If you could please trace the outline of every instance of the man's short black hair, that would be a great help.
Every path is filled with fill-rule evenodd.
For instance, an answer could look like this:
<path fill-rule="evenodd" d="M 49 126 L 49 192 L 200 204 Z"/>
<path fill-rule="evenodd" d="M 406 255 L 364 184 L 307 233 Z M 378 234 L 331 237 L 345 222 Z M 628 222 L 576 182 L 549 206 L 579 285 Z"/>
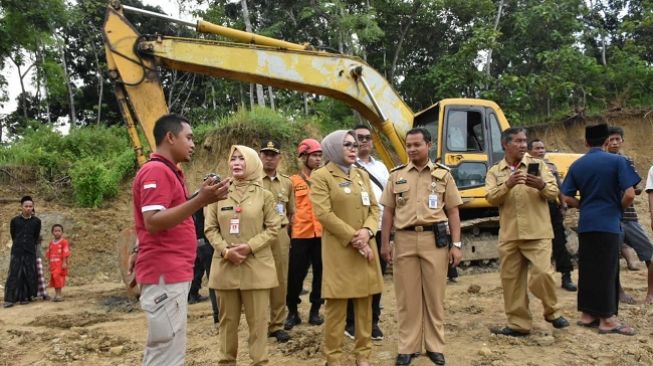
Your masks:
<path fill-rule="evenodd" d="M 515 135 L 522 132 L 524 133 L 528 133 L 526 129 L 521 127 L 512 127 L 502 131 L 501 135 L 501 139 L 502 145 L 512 141 L 514 135 Z"/>
<path fill-rule="evenodd" d="M 534 143 L 539 142 L 544 142 L 540 139 L 532 139 L 534 140 L 530 140 L 527 144 L 527 148 L 528 150 L 532 150 L 533 146 Z"/>
<path fill-rule="evenodd" d="M 25 202 L 28 201 L 34 202 L 33 201 L 33 200 L 31 196 L 27 195 L 25 196 L 23 196 L 20 201 L 21 205 Z"/>
<path fill-rule="evenodd" d="M 428 143 L 432 142 L 431 139 L 431 135 L 430 133 L 426 128 L 422 127 L 417 127 L 410 129 L 406 134 L 406 136 L 410 135 L 421 134 L 426 142 Z"/>
<path fill-rule="evenodd" d="M 170 132 L 176 136 L 182 129 L 182 123 L 186 123 L 190 125 L 189 120 L 184 117 L 180 115 L 174 114 L 168 114 L 159 118 L 155 123 L 153 131 L 154 136 L 155 140 L 156 146 L 160 146 L 164 139 L 167 133 Z"/>
<path fill-rule="evenodd" d="M 59 227 L 63 233 L 64 229 L 63 226 L 60 224 L 54 224 L 53 226 L 52 224 L 51 231 L 52 233 L 56 227 Z"/>
<path fill-rule="evenodd" d="M 624 131 L 622 127 L 616 126 L 610 126 L 608 129 L 608 134 L 609 136 L 617 134 L 621 136 L 622 140 L 624 137 Z"/>
<path fill-rule="evenodd" d="M 358 129 L 364 129 L 370 131 L 371 131 L 370 129 L 367 125 L 363 124 L 359 124 L 355 126 L 352 130 L 354 131 Z"/>

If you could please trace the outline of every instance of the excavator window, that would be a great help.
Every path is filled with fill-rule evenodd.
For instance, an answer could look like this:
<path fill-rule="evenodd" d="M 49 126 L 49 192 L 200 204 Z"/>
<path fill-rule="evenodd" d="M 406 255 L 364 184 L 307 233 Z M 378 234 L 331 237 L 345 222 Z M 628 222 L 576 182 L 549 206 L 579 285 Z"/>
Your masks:
<path fill-rule="evenodd" d="M 501 142 L 501 130 L 499 122 L 493 111 L 488 114 L 488 120 L 489 124 L 491 153 L 490 159 L 490 164 L 492 165 L 498 162 L 502 159 L 504 155 L 504 151 Z"/>
<path fill-rule="evenodd" d="M 485 136 L 483 131 L 482 116 L 481 112 L 474 110 L 450 110 L 448 114 L 447 125 L 446 142 L 448 151 L 459 152 L 480 152 L 485 151 Z"/>

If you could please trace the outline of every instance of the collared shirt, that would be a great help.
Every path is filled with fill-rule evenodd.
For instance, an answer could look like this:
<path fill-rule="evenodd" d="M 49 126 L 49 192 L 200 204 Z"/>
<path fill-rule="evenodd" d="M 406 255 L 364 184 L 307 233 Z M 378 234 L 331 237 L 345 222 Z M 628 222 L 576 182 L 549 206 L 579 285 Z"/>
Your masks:
<path fill-rule="evenodd" d="M 391 172 L 385 189 L 382 195 L 381 202 L 385 207 L 394 208 L 394 227 L 399 230 L 416 225 L 430 225 L 447 219 L 444 209 L 448 207 L 455 207 L 461 205 L 462 201 L 454 180 L 450 173 L 443 168 L 437 167 L 430 161 L 425 167 L 418 169 L 412 162 Z M 435 208 L 429 208 L 429 196 L 434 194 L 437 198 Z M 446 171 L 436 173 L 440 178 L 434 176 L 434 169 Z"/>
<path fill-rule="evenodd" d="M 624 157 L 602 151 L 600 148 L 591 148 L 587 153 L 572 164 L 562 186 L 562 192 L 567 196 L 575 196 L 578 191 L 581 197 L 580 204 L 580 212 L 578 233 L 591 232 L 599 232 L 618 233 L 622 232 L 620 221 L 622 217 L 622 211 L 621 202 L 624 191 L 638 184 L 641 179 Z"/>
<path fill-rule="evenodd" d="M 295 201 L 292 188 L 292 182 L 288 176 L 278 173 L 275 177 L 263 176 L 262 183 L 263 188 L 269 191 L 273 194 L 275 201 L 275 210 L 281 216 L 281 225 L 284 226 L 288 225 L 289 221 L 289 217 L 293 215 L 295 210 Z"/>
<path fill-rule="evenodd" d="M 499 242 L 518 240 L 553 239 L 553 234 L 547 200 L 555 201 L 559 191 L 554 177 L 544 161 L 529 156 L 525 156 L 516 167 L 512 167 L 504 158 L 498 163 L 491 167 L 486 176 L 486 187 L 488 203 L 499 207 L 500 221 Z M 520 170 L 523 174 L 527 174 L 527 165 L 538 163 L 541 176 L 545 183 L 545 187 L 541 190 L 522 184 L 517 184 L 511 188 L 507 187 L 506 182 L 515 170 Z"/>
<path fill-rule="evenodd" d="M 10 233 L 12 241 L 11 255 L 21 255 L 28 254 L 35 255 L 41 228 L 41 222 L 39 218 L 33 215 L 28 218 L 23 217 L 22 215 L 18 215 L 11 220 L 10 225 Z"/>
<path fill-rule="evenodd" d="M 379 231 L 381 227 L 381 222 L 383 214 L 383 206 L 380 201 L 383 191 L 387 184 L 389 176 L 389 172 L 385 164 L 377 160 L 370 156 L 370 162 L 366 162 L 360 159 L 356 161 L 367 171 L 370 176 L 370 180 L 372 187 L 373 192 L 379 205 L 380 210 Z M 371 178 L 372 176 L 378 180 L 382 187 L 379 187 Z"/>
<path fill-rule="evenodd" d="M 196 237 L 193 219 L 190 215 L 176 226 L 151 234 L 145 227 L 143 213 L 150 211 L 159 211 L 174 207 L 186 202 L 188 194 L 184 181 L 183 172 L 177 168 L 175 164 L 161 155 L 154 153 L 150 157 L 155 160 L 145 163 L 138 172 L 132 185 L 134 219 L 135 219 L 137 236 L 139 241 L 139 251 L 135 269 L 137 282 L 141 284 L 157 284 L 161 275 L 166 283 L 174 283 L 191 281 L 193 277 L 193 269 L 196 252 Z"/>
<path fill-rule="evenodd" d="M 304 239 L 322 237 L 322 226 L 315 216 L 310 198 L 310 177 L 304 177 L 298 173 L 290 177 L 292 183 L 295 201 L 295 214 L 293 220 L 291 234 L 291 238 L 300 238 Z"/>

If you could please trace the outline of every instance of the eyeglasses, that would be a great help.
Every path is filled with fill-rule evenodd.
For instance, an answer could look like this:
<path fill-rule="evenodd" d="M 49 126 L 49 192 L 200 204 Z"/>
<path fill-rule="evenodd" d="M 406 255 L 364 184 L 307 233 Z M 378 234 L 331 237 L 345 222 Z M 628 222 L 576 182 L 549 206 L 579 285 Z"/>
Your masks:
<path fill-rule="evenodd" d="M 357 140 L 361 142 L 370 141 L 371 141 L 372 138 L 371 135 L 363 135 L 357 134 L 359 135 L 356 135 Z"/>
<path fill-rule="evenodd" d="M 354 142 L 344 142 L 343 145 L 346 149 L 353 150 L 357 149 L 359 148 L 359 144 Z"/>

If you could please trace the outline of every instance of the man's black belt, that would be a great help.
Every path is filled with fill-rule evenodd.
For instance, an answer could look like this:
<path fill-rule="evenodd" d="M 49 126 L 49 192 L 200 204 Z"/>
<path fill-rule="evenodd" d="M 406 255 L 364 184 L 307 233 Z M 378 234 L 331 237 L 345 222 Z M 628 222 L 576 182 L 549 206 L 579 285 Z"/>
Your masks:
<path fill-rule="evenodd" d="M 415 226 L 411 226 L 401 229 L 398 230 L 402 231 L 412 231 L 419 232 L 430 231 L 434 231 L 435 225 L 413 225 Z"/>

